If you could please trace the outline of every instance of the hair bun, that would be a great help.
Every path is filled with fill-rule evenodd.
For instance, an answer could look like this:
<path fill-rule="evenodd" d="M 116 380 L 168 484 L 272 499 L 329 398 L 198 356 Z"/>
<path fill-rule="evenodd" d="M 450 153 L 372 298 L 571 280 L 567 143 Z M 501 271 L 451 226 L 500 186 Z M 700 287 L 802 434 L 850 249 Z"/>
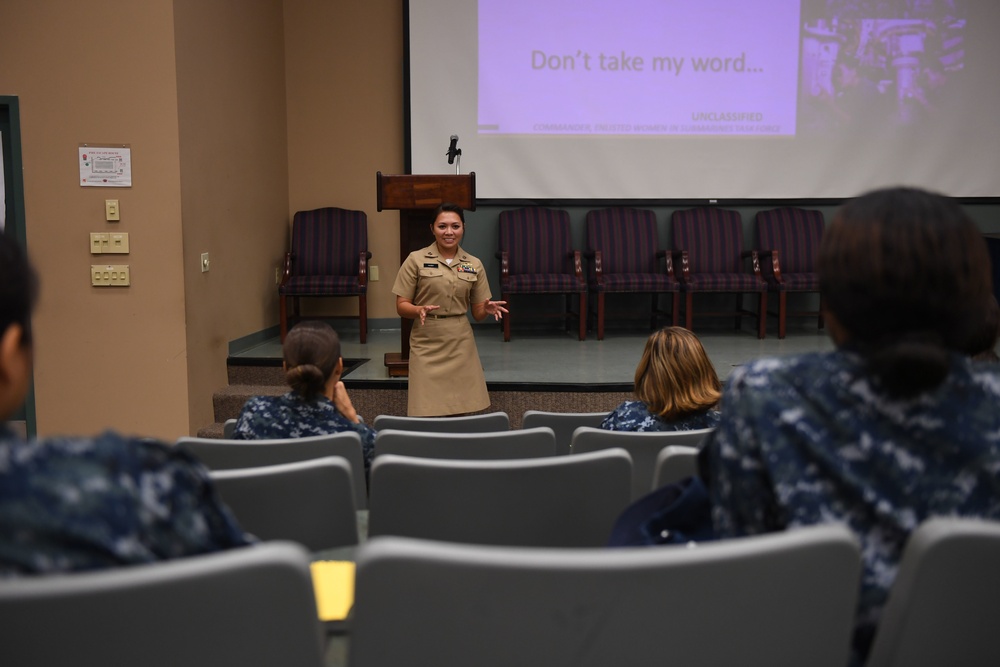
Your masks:
<path fill-rule="evenodd" d="M 868 355 L 869 368 L 889 394 L 901 398 L 908 398 L 938 386 L 947 376 L 950 366 L 950 355 L 938 334 L 927 332 L 912 332 L 880 347 Z"/>
<path fill-rule="evenodd" d="M 309 400 L 322 393 L 325 388 L 325 380 L 322 371 L 316 366 L 312 364 L 301 364 L 288 370 L 286 374 L 286 381 L 293 390 Z"/>

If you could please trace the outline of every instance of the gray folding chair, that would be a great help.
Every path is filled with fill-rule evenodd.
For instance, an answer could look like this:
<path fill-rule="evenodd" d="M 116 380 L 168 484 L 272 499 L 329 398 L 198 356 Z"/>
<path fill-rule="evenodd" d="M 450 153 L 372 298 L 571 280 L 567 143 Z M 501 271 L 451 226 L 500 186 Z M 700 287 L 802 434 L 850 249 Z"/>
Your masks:
<path fill-rule="evenodd" d="M 667 484 L 675 483 L 699 473 L 697 460 L 699 452 L 699 448 L 676 445 L 672 445 L 663 448 L 657 456 L 655 464 L 653 488 L 656 489 Z"/>
<path fill-rule="evenodd" d="M 232 665 L 281 665 L 285 667 L 322 667 L 324 659 L 323 638 L 311 579 L 309 554 L 299 544 L 275 542 L 175 560 L 96 571 L 0 580 L 0 624 L 3 664 L 10 667 L 33 665 L 141 665 L 145 667 Z"/>
<path fill-rule="evenodd" d="M 229 419 L 224 422 L 223 427 L 223 435 L 224 439 L 232 439 L 235 432 L 235 428 L 238 420 L 236 419 Z"/>
<path fill-rule="evenodd" d="M 190 452 L 211 470 L 223 470 L 273 465 L 333 456 L 340 456 L 351 464 L 356 506 L 359 510 L 367 508 L 367 489 L 363 453 L 360 436 L 356 432 L 347 431 L 339 433 L 292 439 L 252 440 L 231 440 L 208 438 L 182 437 L 177 440 L 177 445 Z"/>
<path fill-rule="evenodd" d="M 466 433 L 479 432 L 504 431 L 510 429 L 509 416 L 503 411 L 453 417 L 418 417 L 383 415 L 376 416 L 372 425 L 376 431 L 387 429 L 432 432 Z"/>
<path fill-rule="evenodd" d="M 917 667 L 945 665 L 992 666 L 1000 664 L 1000 644 L 997 640 L 997 622 L 1000 612 L 1000 522 L 952 517 L 939 517 L 927 520 L 914 531 L 906 543 L 899 570 L 883 612 L 867 664 L 871 667 Z"/>
<path fill-rule="evenodd" d="M 632 498 L 636 499 L 650 492 L 654 487 L 654 472 L 657 456 L 664 447 L 674 445 L 697 446 L 712 429 L 705 429 L 685 431 L 644 432 L 610 431 L 589 427 L 579 427 L 574 432 L 571 445 L 572 454 L 597 451 L 608 448 L 622 448 L 629 452 L 633 462 Z"/>
<path fill-rule="evenodd" d="M 556 452 L 556 442 L 555 435 L 550 427 L 502 431 L 469 433 L 438 433 L 389 429 L 377 431 L 375 442 L 375 457 L 387 454 L 443 459 L 467 459 L 484 460 L 530 458 L 554 456 Z"/>
<path fill-rule="evenodd" d="M 534 665 L 572 665 L 576 667 L 691 665 L 806 665 L 813 667 L 842 667 L 847 664 L 858 588 L 860 557 L 856 538 L 842 525 L 825 525 L 759 536 L 705 543 L 689 549 L 682 546 L 622 549 L 539 549 L 456 544 L 388 537 L 374 538 L 359 548 L 348 663 L 352 665 L 398 665 L 418 662 L 436 667 Z"/>
<path fill-rule="evenodd" d="M 547 427 L 553 429 L 556 437 L 557 455 L 565 455 L 570 453 L 572 436 L 575 429 L 582 426 L 587 426 L 598 428 L 609 413 L 605 412 L 577 413 L 566 413 L 535 410 L 526 410 L 522 418 L 522 428 Z"/>
<path fill-rule="evenodd" d="M 359 537 L 351 465 L 342 457 L 326 457 L 280 465 L 217 471 L 210 473 L 224 502 L 233 512 L 242 527 L 262 540 L 290 540 L 300 543 L 312 552 L 344 546 L 356 545 Z"/>
<path fill-rule="evenodd" d="M 607 450 L 579 456 L 483 461 L 426 459 L 385 454 L 376 458 L 372 467 L 368 535 L 394 535 L 483 544 L 535 546 L 598 546 L 606 543 L 615 519 L 628 504 L 631 467 L 629 456 L 622 450 Z"/>

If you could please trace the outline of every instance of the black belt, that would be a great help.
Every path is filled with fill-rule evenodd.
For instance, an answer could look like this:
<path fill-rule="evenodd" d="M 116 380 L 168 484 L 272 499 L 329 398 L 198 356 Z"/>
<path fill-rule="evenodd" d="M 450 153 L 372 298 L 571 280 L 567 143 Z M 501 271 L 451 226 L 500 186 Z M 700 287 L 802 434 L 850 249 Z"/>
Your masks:
<path fill-rule="evenodd" d="M 463 316 L 465 313 L 460 314 L 442 315 L 431 314 L 427 314 L 426 317 L 432 319 L 443 319 Z"/>

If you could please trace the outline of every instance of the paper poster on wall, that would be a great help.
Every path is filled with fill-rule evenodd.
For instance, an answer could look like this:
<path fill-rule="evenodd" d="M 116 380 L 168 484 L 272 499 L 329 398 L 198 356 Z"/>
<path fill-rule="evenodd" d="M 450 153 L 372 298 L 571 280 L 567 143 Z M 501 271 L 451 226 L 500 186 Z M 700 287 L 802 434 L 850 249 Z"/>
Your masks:
<path fill-rule="evenodd" d="M 78 149 L 80 172 L 80 185 L 84 187 L 132 187 L 131 166 L 131 150 L 128 145 L 110 146 L 102 146 L 81 144 Z"/>

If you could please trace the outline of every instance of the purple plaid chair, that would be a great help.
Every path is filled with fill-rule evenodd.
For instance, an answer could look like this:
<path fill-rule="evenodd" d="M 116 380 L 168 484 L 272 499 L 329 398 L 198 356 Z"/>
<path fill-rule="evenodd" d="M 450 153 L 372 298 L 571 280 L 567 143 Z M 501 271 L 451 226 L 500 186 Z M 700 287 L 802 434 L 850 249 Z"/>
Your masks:
<path fill-rule="evenodd" d="M 331 207 L 297 212 L 293 217 L 291 248 L 286 255 L 283 274 L 279 288 L 280 334 L 283 342 L 288 330 L 287 300 L 292 300 L 292 320 L 299 316 L 299 299 L 303 297 L 332 297 L 349 296 L 358 298 L 360 341 L 363 345 L 367 338 L 367 265 L 371 254 L 368 250 L 367 231 L 367 217 L 365 212 Z"/>
<path fill-rule="evenodd" d="M 769 291 L 778 293 L 778 309 L 779 339 L 786 336 L 786 316 L 813 316 L 818 318 L 818 326 L 821 330 L 824 325 L 821 310 L 787 312 L 787 293 L 792 292 L 819 292 L 819 279 L 816 266 L 820 244 L 825 226 L 824 217 L 822 211 L 788 207 L 761 210 L 756 214 L 757 236 L 757 247 L 760 254 L 762 274 L 768 284 Z"/>
<path fill-rule="evenodd" d="M 685 294 L 685 326 L 692 331 L 693 309 L 693 294 L 698 293 L 737 293 L 737 299 L 735 311 L 709 311 L 698 313 L 704 316 L 736 316 L 736 329 L 740 328 L 741 316 L 750 315 L 758 318 L 758 337 L 762 339 L 766 336 L 767 284 L 761 274 L 757 250 L 743 252 L 743 236 L 741 215 L 735 211 L 710 207 L 697 207 L 672 213 L 672 241 L 675 270 L 679 274 L 682 290 Z M 759 310 L 755 312 L 743 309 L 742 302 L 743 293 L 759 294 Z M 745 260 L 750 258 L 752 271 L 748 272 L 745 267 Z"/>
<path fill-rule="evenodd" d="M 674 275 L 671 256 L 659 247 L 655 212 L 649 210 L 620 207 L 589 211 L 586 216 L 588 271 L 589 290 L 597 295 L 597 333 L 599 341 L 604 339 L 605 293 L 652 293 L 652 313 L 650 327 L 655 328 L 657 315 L 668 315 L 658 308 L 659 293 L 672 293 L 672 307 L 670 313 L 674 326 L 678 322 L 680 286 Z"/>
<path fill-rule="evenodd" d="M 499 217 L 499 248 L 497 255 L 501 265 L 501 298 L 509 303 L 513 294 L 565 294 L 568 301 L 578 300 L 577 314 L 569 307 L 557 316 L 569 320 L 579 315 L 579 340 L 586 340 L 586 283 L 583 273 L 580 251 L 572 248 L 569 214 L 565 211 L 538 207 L 527 207 L 519 209 L 502 211 Z M 510 341 L 510 314 L 502 319 L 504 341 Z"/>

